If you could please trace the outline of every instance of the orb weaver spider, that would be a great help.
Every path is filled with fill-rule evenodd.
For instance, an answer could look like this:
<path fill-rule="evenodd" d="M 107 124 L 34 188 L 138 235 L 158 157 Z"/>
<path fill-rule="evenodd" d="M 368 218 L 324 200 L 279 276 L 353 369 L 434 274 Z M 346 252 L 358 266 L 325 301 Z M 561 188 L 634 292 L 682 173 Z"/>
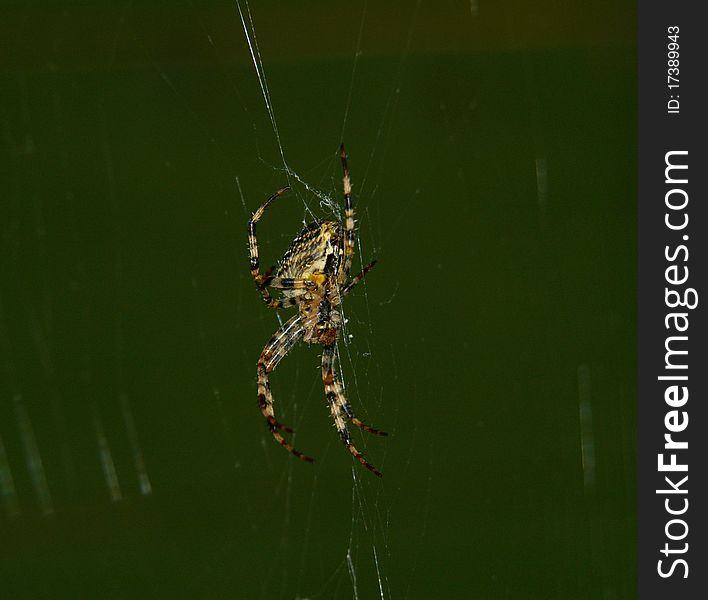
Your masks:
<path fill-rule="evenodd" d="M 352 443 L 347 427 L 347 421 L 372 434 L 383 436 L 388 435 L 367 425 L 355 416 L 346 398 L 343 386 L 334 369 L 336 344 L 343 319 L 341 309 L 342 300 L 377 263 L 374 259 L 356 276 L 349 278 L 355 247 L 355 223 L 347 158 L 342 143 L 340 150 L 342 167 L 345 209 L 345 221 L 316 221 L 308 224 L 292 242 L 278 265 L 262 274 L 259 269 L 259 257 L 256 233 L 256 225 L 270 204 L 290 188 L 285 187 L 274 193 L 252 216 L 248 224 L 251 275 L 266 304 L 276 310 L 298 305 L 298 313 L 287 321 L 271 338 L 264 348 L 257 363 L 258 399 L 260 409 L 275 440 L 287 450 L 301 460 L 313 463 L 312 458 L 297 450 L 285 440 L 281 431 L 291 434 L 293 430 L 277 421 L 274 415 L 273 400 L 268 376 L 301 338 L 305 343 L 322 345 L 322 377 L 326 398 L 339 436 L 351 454 L 368 470 L 380 477 L 382 473 L 368 462 Z M 281 298 L 274 298 L 267 288 L 280 290 Z"/>

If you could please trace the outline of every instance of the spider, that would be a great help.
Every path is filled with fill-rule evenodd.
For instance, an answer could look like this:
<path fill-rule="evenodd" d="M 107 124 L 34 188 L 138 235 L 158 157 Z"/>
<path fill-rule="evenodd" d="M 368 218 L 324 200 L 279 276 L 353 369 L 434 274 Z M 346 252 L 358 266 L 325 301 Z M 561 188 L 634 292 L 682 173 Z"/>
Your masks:
<path fill-rule="evenodd" d="M 355 416 L 346 398 L 343 386 L 334 369 L 336 345 L 342 321 L 341 303 L 343 298 L 353 289 L 376 264 L 375 260 L 366 265 L 357 276 L 349 278 L 355 247 L 355 223 L 347 158 L 342 143 L 340 150 L 342 167 L 345 208 L 345 221 L 316 221 L 308 224 L 292 242 L 278 265 L 262 274 L 259 269 L 259 258 L 256 234 L 256 225 L 270 204 L 290 188 L 286 186 L 274 193 L 252 216 L 248 224 L 251 275 L 266 304 L 272 309 L 282 309 L 298 305 L 298 312 L 276 331 L 264 348 L 257 363 L 258 399 L 260 409 L 275 440 L 299 459 L 309 462 L 314 460 L 291 446 L 280 432 L 292 433 L 294 431 L 277 421 L 274 415 L 273 400 L 268 376 L 300 339 L 309 344 L 322 344 L 322 377 L 325 394 L 339 436 L 351 454 L 368 470 L 380 477 L 382 473 L 368 462 L 352 443 L 347 427 L 347 421 L 372 434 L 383 436 L 388 435 L 365 424 Z M 281 298 L 274 298 L 267 288 L 281 290 Z"/>

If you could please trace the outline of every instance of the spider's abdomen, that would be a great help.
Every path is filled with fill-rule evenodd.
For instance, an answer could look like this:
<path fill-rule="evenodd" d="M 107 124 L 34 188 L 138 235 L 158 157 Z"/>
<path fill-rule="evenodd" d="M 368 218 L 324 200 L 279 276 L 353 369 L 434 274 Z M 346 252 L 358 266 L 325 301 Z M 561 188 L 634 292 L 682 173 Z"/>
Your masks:
<path fill-rule="evenodd" d="M 279 264 L 276 276 L 297 279 L 305 279 L 316 273 L 321 273 L 337 280 L 344 254 L 344 236 L 341 224 L 333 221 L 324 221 L 310 223 L 292 242 Z M 291 295 L 296 291 L 289 291 Z"/>

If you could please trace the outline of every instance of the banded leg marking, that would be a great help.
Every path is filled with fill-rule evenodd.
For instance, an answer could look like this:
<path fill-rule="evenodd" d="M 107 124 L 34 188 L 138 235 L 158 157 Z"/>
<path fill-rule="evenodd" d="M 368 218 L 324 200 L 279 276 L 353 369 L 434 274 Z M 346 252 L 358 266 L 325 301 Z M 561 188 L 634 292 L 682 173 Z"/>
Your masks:
<path fill-rule="evenodd" d="M 340 295 L 343 297 L 347 295 L 351 290 L 354 287 L 358 284 L 375 265 L 378 261 L 374 260 L 368 264 L 364 267 L 362 271 L 354 277 L 345 285 L 343 287 Z"/>
<path fill-rule="evenodd" d="M 315 460 L 296 449 L 285 440 L 279 431 L 284 431 L 291 434 L 293 430 L 277 421 L 274 415 L 273 400 L 268 374 L 274 370 L 282 359 L 303 335 L 303 325 L 300 315 L 296 315 L 284 324 L 274 335 L 263 350 L 257 364 L 258 388 L 258 402 L 262 413 L 275 440 L 287 450 L 301 460 L 311 462 Z"/>
<path fill-rule="evenodd" d="M 347 278 L 351 269 L 352 259 L 355 252 L 355 215 L 351 193 L 351 183 L 346 155 L 343 142 L 340 147 L 340 152 L 343 171 L 343 185 L 345 205 L 345 237 L 344 254 L 345 252 L 343 267 L 344 272 Z"/>
<path fill-rule="evenodd" d="M 250 255 L 250 271 L 256 285 L 264 300 L 269 307 L 276 309 L 285 308 L 296 303 L 290 299 L 286 300 L 281 300 L 273 298 L 263 283 L 269 276 L 273 269 L 269 269 L 265 275 L 261 274 L 259 269 L 260 263 L 256 232 L 256 225 L 262 217 L 269 205 L 277 198 L 285 193 L 290 187 L 284 187 L 276 192 L 265 201 L 253 214 L 248 223 L 249 255 Z"/>
<path fill-rule="evenodd" d="M 365 424 L 354 416 L 346 399 L 341 383 L 335 376 L 333 366 L 336 347 L 332 344 L 324 346 L 322 357 L 322 375 L 326 396 L 335 425 L 342 441 L 350 452 L 363 466 L 380 478 L 382 474 L 378 469 L 368 462 L 352 443 L 346 424 L 347 419 L 357 426 L 371 433 L 378 435 L 387 435 L 386 433 L 375 429 Z"/>

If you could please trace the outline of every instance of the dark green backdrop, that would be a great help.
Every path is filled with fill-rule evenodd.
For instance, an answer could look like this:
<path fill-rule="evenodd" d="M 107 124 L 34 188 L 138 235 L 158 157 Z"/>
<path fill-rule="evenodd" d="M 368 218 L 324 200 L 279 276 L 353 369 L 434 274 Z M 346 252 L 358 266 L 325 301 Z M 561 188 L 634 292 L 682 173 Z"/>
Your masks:
<path fill-rule="evenodd" d="M 352 461 L 333 430 L 322 391 L 317 347 L 296 347 L 271 378 L 279 416 L 296 427 L 295 445 L 318 460 L 313 466 L 296 461 L 271 440 L 256 405 L 255 359 L 279 322 L 260 300 L 248 273 L 245 221 L 267 195 L 289 182 L 233 1 L 187 2 L 15 2 L 1 8 L 0 149 L 0 365 L 0 595 L 9 598 L 331 598 L 628 599 L 635 595 L 635 401 L 636 87 L 633 3 L 485 2 L 254 2 L 250 6 L 285 159 L 304 181 L 339 200 L 342 179 L 336 153 L 342 134 L 348 150 L 360 229 L 361 262 L 377 257 L 380 263 L 346 302 L 349 336 L 339 348 L 348 395 L 363 418 L 391 433 L 388 439 L 354 437 L 385 475 L 380 481 Z M 264 262 L 275 262 L 302 224 L 305 204 L 323 218 L 333 214 L 291 176 L 294 190 L 267 214 L 259 231 Z"/>

